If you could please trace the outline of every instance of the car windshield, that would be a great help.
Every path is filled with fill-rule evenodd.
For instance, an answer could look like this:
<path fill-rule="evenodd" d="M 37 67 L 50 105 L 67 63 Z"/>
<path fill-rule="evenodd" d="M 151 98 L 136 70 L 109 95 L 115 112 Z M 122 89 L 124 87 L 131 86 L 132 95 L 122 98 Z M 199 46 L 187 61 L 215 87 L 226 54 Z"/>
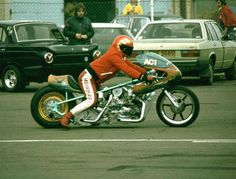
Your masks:
<path fill-rule="evenodd" d="M 48 41 L 63 40 L 63 37 L 56 26 L 57 25 L 51 24 L 34 24 L 28 23 L 30 24 L 23 24 L 17 25 L 15 26 L 16 36 L 18 42 L 35 41 L 35 40 L 40 41 Z"/>
<path fill-rule="evenodd" d="M 128 17 L 118 17 L 120 18 L 115 19 L 115 23 L 117 23 L 122 24 L 127 26 L 130 20 L 130 18 Z"/>
<path fill-rule="evenodd" d="M 139 36 L 138 39 L 164 39 L 169 38 L 167 39 L 178 38 L 188 38 L 201 39 L 202 37 L 202 33 L 201 28 L 199 23 L 157 23 L 153 24 L 150 24 L 147 26 L 146 27 Z"/>

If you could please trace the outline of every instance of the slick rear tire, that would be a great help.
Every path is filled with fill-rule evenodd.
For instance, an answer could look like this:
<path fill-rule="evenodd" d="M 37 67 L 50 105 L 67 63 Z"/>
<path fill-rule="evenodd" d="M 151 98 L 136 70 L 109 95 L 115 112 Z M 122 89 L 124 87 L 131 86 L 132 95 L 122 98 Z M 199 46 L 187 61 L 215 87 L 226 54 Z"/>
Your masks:
<path fill-rule="evenodd" d="M 60 91 L 48 86 L 47 86 L 38 90 L 33 97 L 31 101 L 31 113 L 33 117 L 34 120 L 40 125 L 45 128 L 55 128 L 60 127 L 60 125 L 58 121 L 62 116 L 57 113 L 54 111 L 55 109 L 64 114 L 68 112 L 69 112 L 70 109 L 76 105 L 76 101 L 72 101 L 68 103 L 64 103 L 60 105 L 55 105 L 59 102 L 66 100 L 65 93 L 65 92 Z M 69 98 L 73 97 L 73 94 L 69 94 Z"/>

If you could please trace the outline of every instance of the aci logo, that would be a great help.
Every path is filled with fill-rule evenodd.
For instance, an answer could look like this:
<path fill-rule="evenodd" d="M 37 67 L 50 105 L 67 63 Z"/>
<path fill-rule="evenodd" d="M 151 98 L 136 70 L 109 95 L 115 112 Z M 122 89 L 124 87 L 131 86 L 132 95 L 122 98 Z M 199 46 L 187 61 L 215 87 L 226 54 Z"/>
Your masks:
<path fill-rule="evenodd" d="M 153 59 L 145 59 L 144 64 L 144 65 L 157 66 L 157 60 Z"/>

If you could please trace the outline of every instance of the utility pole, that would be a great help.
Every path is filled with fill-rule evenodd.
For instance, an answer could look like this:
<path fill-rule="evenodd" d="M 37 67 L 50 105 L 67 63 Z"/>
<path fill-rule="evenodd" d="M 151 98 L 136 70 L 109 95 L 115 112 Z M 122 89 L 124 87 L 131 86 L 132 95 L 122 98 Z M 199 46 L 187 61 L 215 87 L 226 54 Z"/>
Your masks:
<path fill-rule="evenodd" d="M 151 2 L 150 1 L 151 7 L 151 21 L 154 21 L 154 0 L 150 0 Z"/>
<path fill-rule="evenodd" d="M 11 10 L 10 8 L 11 6 L 11 0 L 1 0 L 0 7 L 0 20 L 7 20 L 11 19 L 11 12 L 10 14 Z"/>

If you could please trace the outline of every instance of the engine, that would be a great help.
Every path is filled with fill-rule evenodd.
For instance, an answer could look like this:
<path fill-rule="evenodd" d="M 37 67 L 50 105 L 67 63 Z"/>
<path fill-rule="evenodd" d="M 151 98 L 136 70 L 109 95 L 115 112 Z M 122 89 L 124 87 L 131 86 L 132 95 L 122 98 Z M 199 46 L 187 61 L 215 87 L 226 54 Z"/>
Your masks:
<path fill-rule="evenodd" d="M 134 94 L 132 89 L 131 86 L 126 86 L 124 87 L 116 88 L 109 90 L 98 91 L 98 100 L 96 105 L 95 106 L 84 111 L 77 116 L 77 119 L 82 122 L 90 123 L 94 124 L 98 124 L 102 123 L 111 124 L 118 121 L 125 122 L 140 122 L 144 119 L 144 115 L 146 107 L 147 95 L 145 94 Z"/>
<path fill-rule="evenodd" d="M 106 99 L 108 99 L 110 95 L 112 95 L 112 99 L 103 115 L 103 118 L 106 118 L 110 120 L 114 119 L 115 120 L 119 118 L 131 118 L 135 119 L 139 118 L 141 111 L 141 107 L 142 105 L 140 101 L 136 95 L 134 95 L 131 88 L 121 87 L 123 88 L 116 88 L 110 91 L 111 92 L 106 92 L 106 93 L 98 97 L 98 101 L 100 101 L 98 105 L 99 106 L 101 107 L 101 104 L 104 108 L 104 106 L 107 101 Z"/>

